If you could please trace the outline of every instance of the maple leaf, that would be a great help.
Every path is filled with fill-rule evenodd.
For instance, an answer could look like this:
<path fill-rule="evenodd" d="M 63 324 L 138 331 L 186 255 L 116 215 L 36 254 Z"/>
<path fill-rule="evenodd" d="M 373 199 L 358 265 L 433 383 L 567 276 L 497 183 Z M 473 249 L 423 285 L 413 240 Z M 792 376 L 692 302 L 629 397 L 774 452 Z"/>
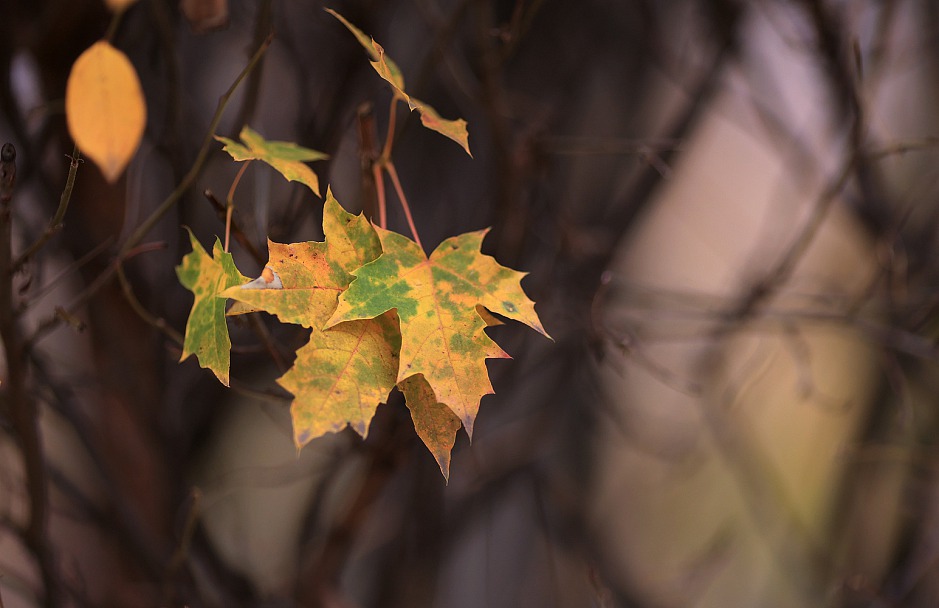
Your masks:
<path fill-rule="evenodd" d="M 455 443 L 456 435 L 461 425 L 461 421 L 448 406 L 439 402 L 430 386 L 421 374 L 415 374 L 401 381 L 398 385 L 404 396 L 412 417 L 416 432 L 435 458 L 445 479 L 449 479 L 450 454 Z"/>
<path fill-rule="evenodd" d="M 223 251 L 220 241 L 216 238 L 212 257 L 207 253 L 192 232 L 188 231 L 193 252 L 186 255 L 175 271 L 182 285 L 194 294 L 194 302 L 187 322 L 181 361 L 195 353 L 201 367 L 210 369 L 225 386 L 229 386 L 230 355 L 231 345 L 225 315 L 225 300 L 218 297 L 221 292 L 230 287 L 244 283 L 247 279 L 236 268 L 231 254 Z"/>
<path fill-rule="evenodd" d="M 328 188 L 323 213 L 324 242 L 313 241 L 284 244 L 268 241 L 269 260 L 261 277 L 238 287 L 227 290 L 223 295 L 252 307 L 275 315 L 283 322 L 321 329 L 335 309 L 340 292 L 347 288 L 352 278 L 351 271 L 380 256 L 381 247 L 378 237 L 370 223 L 361 215 L 355 216 L 344 211 Z"/>
<path fill-rule="evenodd" d="M 467 123 L 462 119 L 453 120 L 443 119 L 430 105 L 423 102 L 406 93 L 403 74 L 396 64 L 385 52 L 383 47 L 334 10 L 327 8 L 325 10 L 341 22 L 356 38 L 369 54 L 371 59 L 370 63 L 380 77 L 390 84 L 396 96 L 408 103 L 410 110 L 416 110 L 420 113 L 422 123 L 425 127 L 441 134 L 458 143 L 471 156 L 468 140 Z"/>
<path fill-rule="evenodd" d="M 295 443 L 298 448 L 327 432 L 338 432 L 348 423 L 361 436 L 367 436 L 369 425 L 378 404 L 386 402 L 396 380 L 400 339 L 396 316 L 391 311 L 374 319 L 350 321 L 327 330 L 314 328 L 307 344 L 297 351 L 297 357 L 293 367 L 277 381 L 295 396 L 291 409 Z"/>
<path fill-rule="evenodd" d="M 219 136 L 214 138 L 224 144 L 224 150 L 228 152 L 235 161 L 260 160 L 266 163 L 282 174 L 287 180 L 299 182 L 309 187 L 316 195 L 320 196 L 318 177 L 305 162 L 321 160 L 330 158 L 327 154 L 299 146 L 292 142 L 268 141 L 245 124 L 239 136 L 243 143 L 239 143 L 231 139 Z"/>
<path fill-rule="evenodd" d="M 439 403 L 445 404 L 459 417 L 471 438 L 480 398 L 493 392 L 484 359 L 510 357 L 483 332 L 488 322 L 475 308 L 480 305 L 495 313 L 522 322 L 549 338 L 534 310 L 534 303 L 524 294 L 519 281 L 526 275 L 500 265 L 490 256 L 483 255 L 479 250 L 487 229 L 446 239 L 428 258 L 413 240 L 396 233 L 375 227 L 381 241 L 382 255 L 354 272 L 355 277 L 350 286 L 340 297 L 337 309 L 327 323 L 327 328 L 345 321 L 372 318 L 394 309 L 398 314 L 402 339 L 397 379 L 398 383 L 417 374 L 422 374 Z"/>
<path fill-rule="evenodd" d="M 290 244 L 269 243 L 269 262 L 261 279 L 226 290 L 222 295 L 275 315 L 282 321 L 312 328 L 308 343 L 298 351 L 295 365 L 277 382 L 294 395 L 291 410 L 295 442 L 298 448 L 324 433 L 338 431 L 348 424 L 365 437 L 377 404 L 385 402 L 396 381 L 400 339 L 394 312 L 371 319 L 352 321 L 327 330 L 322 327 L 335 310 L 340 292 L 348 286 L 352 278 L 349 272 L 378 257 L 381 252 L 379 240 L 373 228 L 363 216 L 354 216 L 345 212 L 328 189 L 324 209 L 324 242 L 309 242 Z"/>

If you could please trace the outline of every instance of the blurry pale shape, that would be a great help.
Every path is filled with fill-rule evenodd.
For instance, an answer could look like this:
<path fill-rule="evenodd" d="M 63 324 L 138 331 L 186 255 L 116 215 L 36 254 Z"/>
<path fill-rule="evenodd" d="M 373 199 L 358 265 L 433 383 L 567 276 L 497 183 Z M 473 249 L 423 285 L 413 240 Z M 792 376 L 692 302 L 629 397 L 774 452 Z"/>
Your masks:
<path fill-rule="evenodd" d="M 118 13 L 123 11 L 131 5 L 135 3 L 138 0 L 103 0 L 108 9 L 115 13 Z"/>
<path fill-rule="evenodd" d="M 180 7 L 194 32 L 201 33 L 221 29 L 227 26 L 229 21 L 229 13 L 228 0 L 181 0 Z"/>
<path fill-rule="evenodd" d="M 66 113 L 69 131 L 78 148 L 97 165 L 107 180 L 112 183 L 121 175 L 140 144 L 146 122 L 146 107 L 137 73 L 126 55 L 103 40 L 90 46 L 75 62 L 68 79 L 66 91 Z"/>

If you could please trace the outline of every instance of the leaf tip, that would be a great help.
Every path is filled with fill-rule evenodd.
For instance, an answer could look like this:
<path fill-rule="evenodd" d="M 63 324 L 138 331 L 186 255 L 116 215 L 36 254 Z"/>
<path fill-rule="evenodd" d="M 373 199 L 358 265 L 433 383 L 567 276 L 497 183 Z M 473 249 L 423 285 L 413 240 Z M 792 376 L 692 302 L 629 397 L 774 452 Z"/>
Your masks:
<path fill-rule="evenodd" d="M 229 389 L 230 386 L 230 381 L 228 373 L 222 374 L 216 370 L 212 370 L 215 375 L 222 385 Z"/>
<path fill-rule="evenodd" d="M 449 456 L 444 460 L 437 459 L 438 464 L 445 481 L 445 485 L 448 485 L 449 481 Z"/>
<path fill-rule="evenodd" d="M 294 424 L 294 443 L 297 450 L 298 456 L 303 447 L 307 445 L 312 439 L 311 432 L 307 429 L 303 429 Z"/>
<path fill-rule="evenodd" d="M 470 444 L 472 444 L 473 437 L 473 433 L 474 419 L 470 416 L 464 417 L 466 418 L 461 417 L 462 424 L 467 434 Z"/>

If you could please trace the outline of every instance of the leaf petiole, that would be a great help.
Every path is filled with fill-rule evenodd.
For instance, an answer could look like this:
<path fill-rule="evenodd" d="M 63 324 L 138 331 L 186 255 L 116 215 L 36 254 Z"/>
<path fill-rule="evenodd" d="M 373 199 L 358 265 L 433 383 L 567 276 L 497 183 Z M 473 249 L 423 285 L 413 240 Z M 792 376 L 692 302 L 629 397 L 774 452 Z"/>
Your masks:
<path fill-rule="evenodd" d="M 231 223 L 234 205 L 233 198 L 238 185 L 248 166 L 252 163 L 250 159 L 242 164 L 232 183 L 227 195 L 226 201 L 225 234 L 223 252 L 229 252 L 229 247 Z"/>
<path fill-rule="evenodd" d="M 396 110 L 398 101 L 405 99 L 395 90 L 390 103 L 388 124 L 385 142 L 381 155 L 373 165 L 373 175 L 375 180 L 379 211 L 379 226 L 386 229 L 387 217 L 385 193 L 382 170 L 388 173 L 396 192 L 415 242 L 423 250 L 417 230 L 410 211 L 409 205 L 402 189 L 394 164 L 391 159 L 391 153 L 393 146 L 396 123 Z"/>
<path fill-rule="evenodd" d="M 392 181 L 394 187 L 397 194 L 415 242 L 423 252 L 423 248 L 417 230 L 410 211 L 409 205 L 402 189 L 394 164 L 390 160 L 385 163 L 384 167 Z"/>
<path fill-rule="evenodd" d="M 385 191 L 382 170 L 382 164 L 377 161 L 372 164 L 372 172 L 376 190 L 376 196 L 378 208 L 379 222 L 379 226 L 384 229 L 387 229 L 387 213 Z"/>
<path fill-rule="evenodd" d="M 396 125 L 396 111 L 398 101 L 402 99 L 400 95 L 395 90 L 390 103 L 388 124 L 385 143 L 380 157 L 379 162 L 383 164 L 389 162 L 394 140 Z"/>

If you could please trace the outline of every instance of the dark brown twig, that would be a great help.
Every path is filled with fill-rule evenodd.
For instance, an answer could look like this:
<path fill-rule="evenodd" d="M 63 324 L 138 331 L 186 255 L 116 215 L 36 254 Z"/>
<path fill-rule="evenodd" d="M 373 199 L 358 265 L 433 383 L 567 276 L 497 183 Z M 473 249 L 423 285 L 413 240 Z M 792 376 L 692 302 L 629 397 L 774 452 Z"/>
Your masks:
<path fill-rule="evenodd" d="M 184 341 L 183 336 L 165 321 L 165 319 L 152 315 L 143 305 L 136 296 L 130 283 L 125 273 L 122 265 L 117 266 L 117 274 L 125 299 L 137 315 L 147 323 L 160 331 L 177 344 L 182 346 Z"/>
<path fill-rule="evenodd" d="M 24 302 L 21 306 L 21 311 L 27 303 L 32 305 L 55 290 L 63 279 L 72 275 L 103 253 L 112 245 L 114 240 L 113 236 L 109 236 L 80 257 L 72 262 L 52 278 L 47 281 L 35 291 L 30 293 L 28 302 Z"/>
<path fill-rule="evenodd" d="M 61 195 L 58 208 L 43 234 L 24 251 L 12 264 L 12 272 L 16 272 L 57 233 L 62 229 L 64 217 L 68 208 L 77 173 L 77 169 L 82 161 L 79 151 L 76 145 L 70 158 L 70 167 L 65 187 Z"/>
<path fill-rule="evenodd" d="M 384 168 L 390 178 L 403 210 L 410 230 L 414 238 L 415 243 L 423 250 L 423 247 L 411 213 L 410 208 L 405 195 L 396 171 L 394 164 L 389 160 L 384 163 Z"/>
<path fill-rule="evenodd" d="M 167 605 L 172 601 L 174 593 L 173 584 L 186 562 L 191 557 L 190 553 L 192 541 L 202 509 L 202 500 L 203 494 L 199 488 L 194 487 L 190 494 L 189 508 L 180 540 L 173 555 L 170 560 L 166 570 L 166 574 L 164 578 L 163 605 Z"/>
<path fill-rule="evenodd" d="M 257 108 L 264 68 L 264 62 L 260 62 L 254 70 L 250 73 L 243 98 L 243 102 L 238 114 L 237 119 L 234 124 L 239 129 L 250 121 Z M 272 0 L 262 0 L 258 5 L 255 21 L 253 47 L 258 47 L 263 44 L 265 39 L 272 30 L 273 22 Z"/>
<path fill-rule="evenodd" d="M 259 266 L 263 267 L 265 263 L 265 258 L 246 234 L 234 216 L 230 217 L 230 226 L 231 234 L 235 239 L 248 253 Z M 228 216 L 227 206 L 220 201 L 211 190 L 207 189 L 202 193 L 211 204 L 221 222 L 225 223 Z"/>

